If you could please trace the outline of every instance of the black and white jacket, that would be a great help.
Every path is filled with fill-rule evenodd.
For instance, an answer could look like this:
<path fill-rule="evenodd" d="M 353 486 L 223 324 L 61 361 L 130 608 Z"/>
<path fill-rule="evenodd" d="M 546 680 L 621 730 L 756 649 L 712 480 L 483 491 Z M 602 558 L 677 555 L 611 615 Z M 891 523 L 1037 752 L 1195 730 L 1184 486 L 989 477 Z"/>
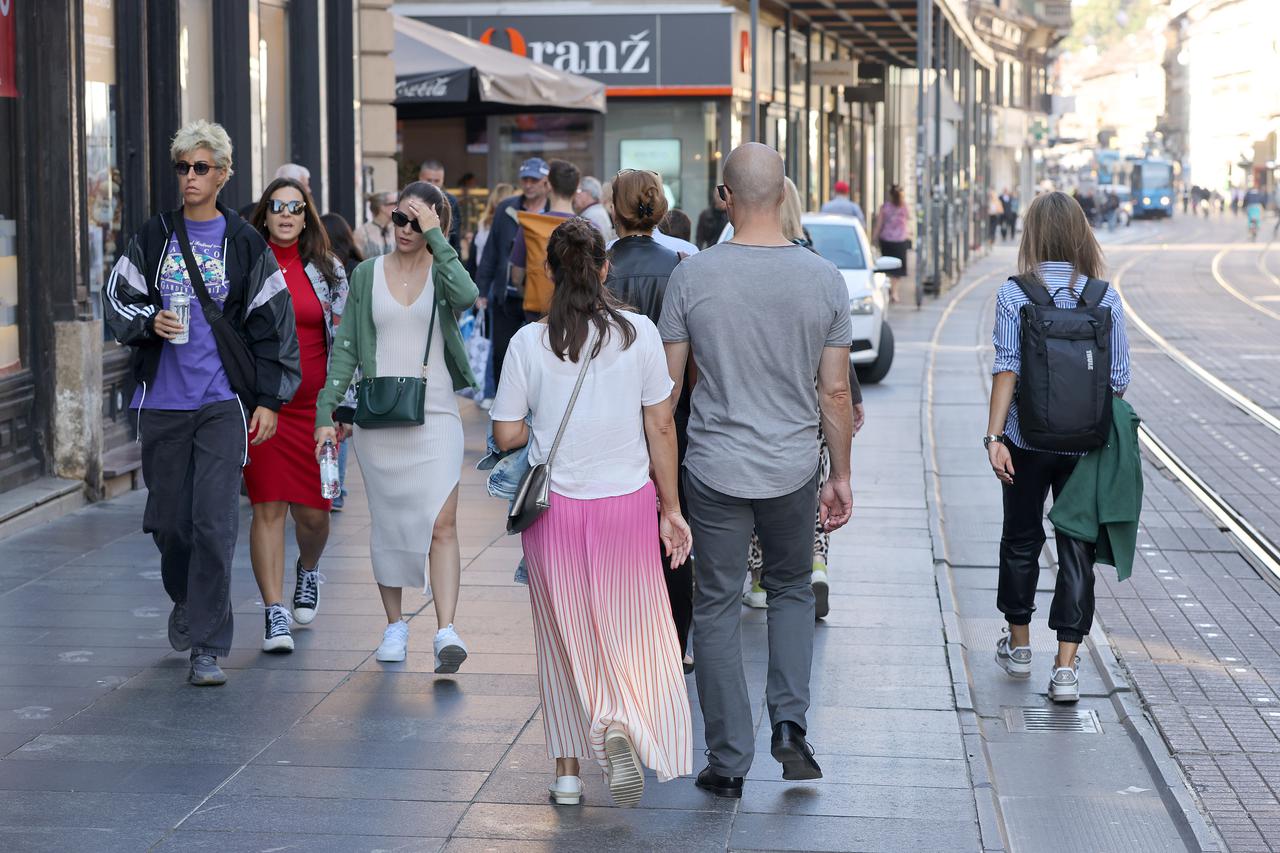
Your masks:
<path fill-rule="evenodd" d="M 234 212 L 219 203 L 218 210 L 226 220 L 223 256 L 228 293 L 222 309 L 225 315 L 247 343 L 255 359 L 257 388 L 255 399 L 247 402 L 276 411 L 293 396 L 301 382 L 300 359 L 292 302 L 287 285 L 271 251 L 260 234 Z M 146 386 L 154 381 L 164 340 L 153 331 L 154 314 L 164 307 L 157 281 L 173 230 L 174 217 L 183 215 L 181 209 L 153 216 L 131 239 L 124 254 L 118 260 L 102 293 L 105 320 L 117 341 L 134 348 L 130 364 L 135 380 Z M 198 301 L 193 298 L 192 310 L 200 310 Z"/>

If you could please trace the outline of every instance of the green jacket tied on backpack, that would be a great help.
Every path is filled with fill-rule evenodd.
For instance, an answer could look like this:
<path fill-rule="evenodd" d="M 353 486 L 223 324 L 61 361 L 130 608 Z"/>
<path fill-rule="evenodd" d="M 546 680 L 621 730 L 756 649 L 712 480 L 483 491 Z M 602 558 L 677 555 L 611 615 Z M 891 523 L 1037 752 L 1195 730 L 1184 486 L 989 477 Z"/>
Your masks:
<path fill-rule="evenodd" d="M 1118 397 L 1112 399 L 1112 420 L 1106 444 L 1082 457 L 1048 515 L 1056 530 L 1076 539 L 1097 544 L 1095 562 L 1114 566 L 1121 582 L 1132 574 L 1143 491 L 1143 477 L 1137 431 L 1140 420 L 1131 406 Z"/>

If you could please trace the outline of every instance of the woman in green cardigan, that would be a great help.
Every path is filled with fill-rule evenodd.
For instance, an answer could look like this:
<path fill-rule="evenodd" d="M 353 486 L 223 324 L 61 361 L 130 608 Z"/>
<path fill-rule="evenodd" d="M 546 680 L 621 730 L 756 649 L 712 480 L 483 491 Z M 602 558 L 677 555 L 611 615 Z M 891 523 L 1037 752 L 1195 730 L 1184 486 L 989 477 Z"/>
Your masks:
<path fill-rule="evenodd" d="M 447 240 L 451 208 L 439 190 L 428 183 L 415 182 L 402 190 L 394 213 L 395 251 L 363 262 L 352 274 L 346 312 L 334 343 L 329 373 L 318 399 L 315 434 L 318 452 L 325 441 L 339 439 L 333 419 L 345 420 L 344 394 L 358 368 L 365 377 L 427 377 L 424 424 L 365 429 L 354 426 L 354 443 L 372 514 L 371 559 L 389 624 L 375 656 L 380 661 L 404 661 L 410 632 L 402 614 L 402 588 L 425 586 L 425 567 L 428 561 L 438 627 L 434 641 L 436 673 L 455 673 L 468 653 L 453 624 L 459 588 L 460 566 L 456 513 L 464 437 L 454 391 L 475 385 L 454 313 L 472 306 L 479 292 Z"/>

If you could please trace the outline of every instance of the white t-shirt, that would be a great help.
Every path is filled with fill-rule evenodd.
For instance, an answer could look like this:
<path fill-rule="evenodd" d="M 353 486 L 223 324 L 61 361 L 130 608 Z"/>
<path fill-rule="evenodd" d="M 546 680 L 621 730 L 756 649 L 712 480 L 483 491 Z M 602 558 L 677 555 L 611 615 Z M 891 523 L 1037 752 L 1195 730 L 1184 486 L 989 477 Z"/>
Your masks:
<path fill-rule="evenodd" d="M 551 474 L 551 490 L 565 497 L 583 500 L 632 494 L 649 480 L 649 456 L 643 425 L 642 407 L 667 401 L 674 385 L 668 373 L 663 343 L 653 322 L 643 315 L 622 311 L 637 333 L 635 342 L 626 350 L 621 349 L 621 334 L 614 328 L 599 355 L 593 358 L 563 438 Z M 521 421 L 532 411 L 529 464 L 545 463 L 580 372 L 580 363 L 558 360 L 550 348 L 546 323 L 532 323 L 521 328 L 512 338 L 503 363 L 502 376 L 489 417 L 496 421 Z"/>

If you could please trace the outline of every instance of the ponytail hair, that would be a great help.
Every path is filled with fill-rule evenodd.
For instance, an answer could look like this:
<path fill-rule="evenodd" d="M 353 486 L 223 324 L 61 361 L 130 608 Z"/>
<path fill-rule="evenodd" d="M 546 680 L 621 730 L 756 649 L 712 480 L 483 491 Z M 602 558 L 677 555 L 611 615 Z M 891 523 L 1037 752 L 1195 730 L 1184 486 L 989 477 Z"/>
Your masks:
<path fill-rule="evenodd" d="M 655 171 L 626 169 L 619 172 L 612 183 L 612 192 L 615 218 L 629 231 L 650 232 L 664 219 L 669 207 L 663 189 L 661 177 Z"/>
<path fill-rule="evenodd" d="M 592 351 L 592 357 L 598 356 L 614 325 L 622 337 L 622 349 L 627 349 L 636 339 L 635 329 L 622 315 L 619 304 L 602 282 L 608 258 L 602 233 L 591 223 L 580 217 L 573 217 L 557 227 L 550 236 L 547 247 L 547 264 L 555 286 L 547 319 L 549 343 L 557 359 L 578 362 L 592 325 L 596 328 L 597 338 Z"/>

